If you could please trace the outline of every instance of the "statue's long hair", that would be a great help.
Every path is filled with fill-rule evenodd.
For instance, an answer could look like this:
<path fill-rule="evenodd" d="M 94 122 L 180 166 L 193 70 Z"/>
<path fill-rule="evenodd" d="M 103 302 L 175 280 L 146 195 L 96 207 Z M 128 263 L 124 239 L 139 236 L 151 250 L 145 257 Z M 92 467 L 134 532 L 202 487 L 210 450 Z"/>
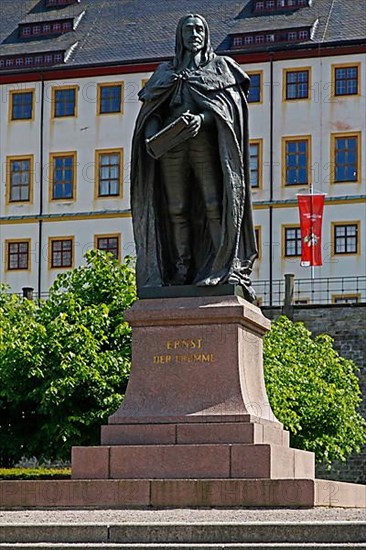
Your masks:
<path fill-rule="evenodd" d="M 187 14 L 180 19 L 177 26 L 176 33 L 175 56 L 173 62 L 173 66 L 176 68 L 182 63 L 184 54 L 184 48 L 182 34 L 182 29 L 184 25 L 188 18 L 196 18 L 200 19 L 204 27 L 205 31 L 205 38 L 204 47 L 201 53 L 201 65 L 205 65 L 214 57 L 214 53 L 211 45 L 210 38 L 210 33 L 209 28 L 207 22 L 204 17 L 198 14 Z"/>

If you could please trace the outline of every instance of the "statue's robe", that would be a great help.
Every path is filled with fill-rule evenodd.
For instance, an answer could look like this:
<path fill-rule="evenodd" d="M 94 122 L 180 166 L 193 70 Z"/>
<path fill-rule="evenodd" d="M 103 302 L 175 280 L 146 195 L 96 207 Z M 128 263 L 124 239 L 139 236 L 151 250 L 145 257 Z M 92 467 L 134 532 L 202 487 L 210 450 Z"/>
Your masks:
<path fill-rule="evenodd" d="M 208 278 L 215 284 L 223 284 L 234 274 L 244 268 L 250 268 L 257 254 L 250 195 L 250 185 L 247 94 L 250 80 L 237 63 L 230 58 L 213 55 L 207 63 L 186 75 L 183 83 L 171 62 L 160 65 L 139 95 L 143 104 L 137 119 L 133 138 L 131 166 L 131 203 L 137 258 L 136 272 L 138 288 L 149 286 L 164 286 L 170 284 L 174 255 L 171 246 L 169 222 L 163 189 L 159 172 L 159 163 L 147 153 L 144 130 L 149 117 L 164 110 L 164 104 L 179 100 L 182 85 L 188 86 L 190 94 L 197 106 L 197 112 L 210 112 L 214 118 L 217 134 L 218 151 L 223 176 L 222 223 L 221 245 L 217 251 L 213 250 L 203 204 L 192 173 L 192 210 L 191 217 L 194 270 L 192 278 L 193 284 Z"/>

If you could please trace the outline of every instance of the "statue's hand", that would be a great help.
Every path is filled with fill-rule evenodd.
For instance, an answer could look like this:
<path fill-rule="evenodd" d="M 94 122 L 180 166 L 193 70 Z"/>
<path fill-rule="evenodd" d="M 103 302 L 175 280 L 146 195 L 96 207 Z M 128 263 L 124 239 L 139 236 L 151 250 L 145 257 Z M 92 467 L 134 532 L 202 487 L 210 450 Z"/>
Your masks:
<path fill-rule="evenodd" d="M 187 135 L 188 138 L 195 137 L 198 133 L 201 127 L 202 123 L 202 117 L 199 115 L 195 115 L 191 113 L 186 113 L 184 116 L 186 117 L 188 121 L 188 125 L 186 129 L 184 131 Z"/>

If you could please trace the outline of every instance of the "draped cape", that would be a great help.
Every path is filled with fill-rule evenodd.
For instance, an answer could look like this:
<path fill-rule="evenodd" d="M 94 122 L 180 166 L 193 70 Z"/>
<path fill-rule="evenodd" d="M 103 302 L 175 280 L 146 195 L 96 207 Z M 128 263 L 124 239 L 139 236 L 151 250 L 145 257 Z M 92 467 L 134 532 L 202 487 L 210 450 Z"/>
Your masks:
<path fill-rule="evenodd" d="M 213 251 L 203 204 L 195 190 L 194 177 L 192 173 L 192 224 L 195 267 L 191 282 L 195 283 L 208 278 L 216 284 L 225 283 L 235 273 L 244 267 L 249 269 L 257 255 L 250 196 L 248 121 L 248 107 L 246 97 L 248 92 L 250 80 L 237 63 L 230 58 L 213 54 L 206 64 L 192 71 L 184 71 L 178 74 L 173 62 L 162 63 L 138 95 L 143 103 L 135 125 L 132 147 L 131 170 L 131 205 L 137 257 L 136 271 L 138 288 L 149 286 L 163 286 L 170 283 L 172 250 L 169 238 L 170 228 L 159 171 L 159 161 L 154 160 L 147 152 L 145 142 L 145 126 L 150 117 L 164 110 L 164 105 L 179 103 L 183 84 L 188 87 L 198 112 L 208 112 L 214 120 L 223 181 L 221 244 L 218 250 Z"/>

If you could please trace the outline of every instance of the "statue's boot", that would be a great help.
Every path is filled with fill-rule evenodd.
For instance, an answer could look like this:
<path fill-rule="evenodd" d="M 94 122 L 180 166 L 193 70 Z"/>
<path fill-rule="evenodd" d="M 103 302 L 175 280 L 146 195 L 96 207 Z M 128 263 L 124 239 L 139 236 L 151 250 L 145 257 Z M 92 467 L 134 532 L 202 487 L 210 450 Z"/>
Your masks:
<path fill-rule="evenodd" d="M 179 223 L 173 224 L 173 232 L 174 236 L 176 253 L 175 270 L 172 280 L 172 284 L 181 285 L 186 284 L 189 269 L 191 262 L 190 239 L 190 235 L 187 223 Z"/>

